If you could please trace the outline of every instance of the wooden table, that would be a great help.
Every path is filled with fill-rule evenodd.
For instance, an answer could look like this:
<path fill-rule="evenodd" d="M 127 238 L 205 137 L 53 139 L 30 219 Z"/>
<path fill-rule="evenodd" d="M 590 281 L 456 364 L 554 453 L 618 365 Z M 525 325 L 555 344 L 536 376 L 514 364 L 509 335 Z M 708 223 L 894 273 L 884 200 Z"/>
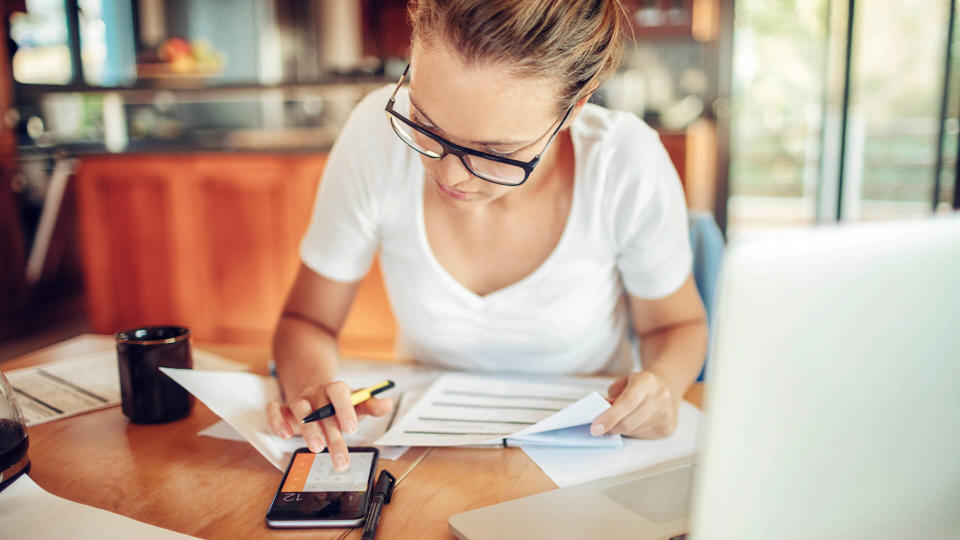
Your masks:
<path fill-rule="evenodd" d="M 31 476 L 42 488 L 56 495 L 200 538 L 360 538 L 360 529 L 276 530 L 265 527 L 264 517 L 282 475 L 249 444 L 197 436 L 197 432 L 219 420 L 198 400 L 189 418 L 159 426 L 130 424 L 118 406 L 29 428 Z M 451 538 L 446 521 L 452 514 L 556 488 L 555 484 L 519 449 L 412 448 L 398 460 L 381 460 L 380 464 L 400 480 L 391 504 L 385 508 L 377 538 Z M 113 348 L 111 337 L 84 335 L 3 363 L 4 371 Z M 269 350 L 199 343 L 198 347 L 249 365 L 254 373 L 266 374 Z M 702 397 L 702 385 L 696 385 L 686 397 L 699 407 Z"/>

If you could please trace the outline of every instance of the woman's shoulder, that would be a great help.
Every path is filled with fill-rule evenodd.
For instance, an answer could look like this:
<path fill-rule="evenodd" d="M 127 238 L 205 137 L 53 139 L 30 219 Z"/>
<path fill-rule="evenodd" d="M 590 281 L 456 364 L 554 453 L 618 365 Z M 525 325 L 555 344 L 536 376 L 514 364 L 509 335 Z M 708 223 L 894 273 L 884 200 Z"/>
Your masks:
<path fill-rule="evenodd" d="M 386 219 L 391 208 L 390 202 L 409 191 L 410 184 L 416 181 L 415 173 L 418 162 L 413 159 L 405 146 L 394 133 L 384 112 L 384 108 L 392 92 L 392 87 L 385 86 L 369 93 L 356 104 L 350 113 L 329 153 L 321 184 L 321 190 L 329 193 L 341 205 L 357 209 L 378 224 Z"/>
<path fill-rule="evenodd" d="M 661 189 L 666 184 L 679 183 L 679 179 L 657 132 L 633 113 L 609 109 L 589 103 L 583 110 L 575 125 L 574 132 L 579 144 L 578 155 L 585 160 L 585 173 L 603 186 L 604 191 Z"/>
<path fill-rule="evenodd" d="M 634 154 L 639 150 L 649 150 L 659 145 L 659 136 L 656 131 L 634 113 L 626 111 L 608 109 L 599 105 L 588 103 L 581 112 L 574 126 L 581 140 L 590 145 L 597 146 L 610 152 L 627 151 Z"/>
<path fill-rule="evenodd" d="M 405 146 L 394 133 L 386 116 L 385 107 L 393 91 L 393 86 L 384 86 L 369 93 L 358 102 L 350 113 L 338 136 L 331 153 L 350 165 L 354 174 L 359 174 L 363 180 L 376 183 L 380 187 L 397 184 L 400 176 L 411 170 L 411 160 Z M 402 92 L 397 96 L 397 106 L 406 102 L 406 94 Z"/>
<path fill-rule="evenodd" d="M 596 218 L 602 220 L 617 245 L 623 245 L 636 228 L 633 224 L 647 216 L 658 216 L 668 208 L 682 208 L 685 204 L 680 180 L 656 131 L 633 113 L 608 109 L 590 104 L 584 108 L 575 125 L 576 136 L 580 146 L 577 152 L 585 161 L 581 164 L 584 181 L 591 186 L 589 190 L 601 209 Z"/>
<path fill-rule="evenodd" d="M 361 138 L 365 144 L 381 141 L 389 141 L 392 133 L 385 116 L 385 106 L 393 91 L 393 86 L 385 85 L 366 94 L 357 104 L 351 112 L 341 132 L 341 137 L 354 137 Z"/>

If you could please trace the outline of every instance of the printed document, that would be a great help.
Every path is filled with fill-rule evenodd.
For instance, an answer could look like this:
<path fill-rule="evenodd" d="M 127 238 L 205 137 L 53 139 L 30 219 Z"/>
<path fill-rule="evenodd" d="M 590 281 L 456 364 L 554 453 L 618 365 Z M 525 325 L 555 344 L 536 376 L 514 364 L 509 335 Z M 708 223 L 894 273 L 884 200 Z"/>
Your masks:
<path fill-rule="evenodd" d="M 5 372 L 28 427 L 120 404 L 121 398 L 116 351 L 100 351 L 65 360 Z M 235 370 L 246 369 L 244 365 L 198 349 L 193 349 L 192 353 L 195 366 L 207 369 Z"/>
<path fill-rule="evenodd" d="M 620 446 L 619 435 L 592 437 L 588 431 L 568 429 L 590 423 L 611 405 L 591 387 L 583 384 L 542 382 L 529 377 L 517 377 L 448 373 L 437 379 L 415 405 L 403 416 L 398 418 L 390 430 L 376 444 L 412 446 L 433 446 L 525 444 L 524 436 L 536 436 L 532 444 L 558 444 L 568 446 Z M 547 435 L 558 431 L 557 437 L 552 440 Z"/>
<path fill-rule="evenodd" d="M 703 415 L 697 408 L 686 401 L 681 401 L 678 412 L 678 426 L 675 432 L 666 438 L 653 440 L 636 439 L 624 437 L 622 448 L 601 448 L 593 449 L 534 446 L 525 445 L 523 450 L 560 488 L 601 478 L 618 475 L 652 466 L 667 461 L 695 454 L 697 447 L 697 436 Z"/>

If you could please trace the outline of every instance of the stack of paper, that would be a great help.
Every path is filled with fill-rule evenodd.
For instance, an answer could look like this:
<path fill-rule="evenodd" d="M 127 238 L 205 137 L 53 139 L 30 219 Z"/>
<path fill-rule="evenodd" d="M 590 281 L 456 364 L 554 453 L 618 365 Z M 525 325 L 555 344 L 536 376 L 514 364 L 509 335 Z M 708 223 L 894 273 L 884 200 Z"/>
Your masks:
<path fill-rule="evenodd" d="M 28 426 L 32 426 L 75 415 L 118 405 L 121 401 L 117 355 L 115 351 L 103 351 L 78 356 L 73 358 L 32 367 L 8 371 L 6 375 L 13 389 Z M 193 349 L 192 354 L 195 366 L 205 369 L 232 370 L 246 369 L 246 366 L 198 349 Z"/>
<path fill-rule="evenodd" d="M 619 435 L 595 437 L 583 428 L 611 405 L 595 391 L 586 391 L 583 386 L 532 382 L 528 379 L 515 379 L 500 377 L 451 373 L 439 377 L 407 414 L 400 418 L 376 444 L 414 446 L 502 445 L 617 446 L 621 444 Z"/>

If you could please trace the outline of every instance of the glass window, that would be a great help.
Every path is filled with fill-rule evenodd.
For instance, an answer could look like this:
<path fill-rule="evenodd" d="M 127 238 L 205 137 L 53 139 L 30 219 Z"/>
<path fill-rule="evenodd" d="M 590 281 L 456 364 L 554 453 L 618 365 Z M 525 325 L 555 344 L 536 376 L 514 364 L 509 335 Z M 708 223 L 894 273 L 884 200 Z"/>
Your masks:
<path fill-rule="evenodd" d="M 734 48 L 731 103 L 730 197 L 728 201 L 728 234 L 734 236 L 743 229 L 788 226 L 815 222 L 821 146 L 821 127 L 825 94 L 825 62 L 828 38 L 828 0 L 788 0 L 777 2 L 765 0 L 743 0 L 736 3 L 734 26 Z"/>
<path fill-rule="evenodd" d="M 858 0 L 855 10 L 844 183 L 846 192 L 854 195 L 844 202 L 844 219 L 862 221 L 927 216 L 931 213 L 942 96 L 945 91 L 943 73 L 950 2 L 927 2 L 922 9 L 904 9 L 901 0 Z"/>
<path fill-rule="evenodd" d="M 735 11 L 730 149 L 730 196 L 728 202 L 728 233 L 734 236 L 745 229 L 796 225 L 835 220 L 841 147 L 843 152 L 842 219 L 852 221 L 883 220 L 931 215 L 936 174 L 940 174 L 940 202 L 952 206 L 960 125 L 960 40 L 954 32 L 951 81 L 945 89 L 944 78 L 951 1 L 932 2 L 923 9 L 904 9 L 900 0 L 859 0 L 854 4 L 847 109 L 842 111 L 845 54 L 847 42 L 845 17 L 848 4 L 817 0 L 737 0 Z M 942 98 L 947 92 L 948 104 L 940 170 L 936 171 Z M 841 146 L 841 118 L 846 120 L 845 138 Z"/>
<path fill-rule="evenodd" d="M 960 27 L 955 19 L 953 32 L 950 79 L 948 87 L 947 115 L 942 152 L 942 164 L 940 176 L 940 184 L 941 188 L 939 200 L 938 210 L 948 212 L 953 208 L 954 193 L 958 162 L 958 146 L 960 146 Z"/>

